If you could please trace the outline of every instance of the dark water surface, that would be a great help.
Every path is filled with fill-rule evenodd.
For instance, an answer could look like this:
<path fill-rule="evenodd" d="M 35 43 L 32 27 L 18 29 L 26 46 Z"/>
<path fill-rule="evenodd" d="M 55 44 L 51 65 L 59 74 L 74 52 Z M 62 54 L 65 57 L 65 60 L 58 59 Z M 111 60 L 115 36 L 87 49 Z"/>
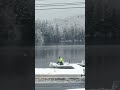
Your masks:
<path fill-rule="evenodd" d="M 60 90 L 71 89 L 80 88 L 84 88 L 85 84 L 83 83 L 41 83 L 39 84 L 35 84 L 35 90 Z"/>
<path fill-rule="evenodd" d="M 70 59 L 70 62 L 76 63 L 80 63 L 82 61 L 80 60 L 85 60 L 85 46 L 83 45 L 49 45 L 47 46 L 36 46 L 35 49 L 35 67 L 38 68 L 44 68 L 48 67 L 49 63 L 52 62 L 57 62 L 59 56 L 61 56 L 64 60 L 65 62 L 69 62 Z"/>

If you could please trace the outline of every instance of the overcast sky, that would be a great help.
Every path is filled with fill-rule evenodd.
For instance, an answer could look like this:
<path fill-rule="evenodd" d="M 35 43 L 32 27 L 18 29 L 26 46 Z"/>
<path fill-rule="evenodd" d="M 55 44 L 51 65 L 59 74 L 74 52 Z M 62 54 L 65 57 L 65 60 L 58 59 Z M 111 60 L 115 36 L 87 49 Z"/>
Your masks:
<path fill-rule="evenodd" d="M 71 16 L 80 15 L 85 15 L 85 8 L 73 8 L 71 9 L 56 9 L 42 10 L 35 10 L 35 19 L 48 19 L 48 20 L 56 18 L 62 18 Z M 35 0 L 35 4 L 38 6 L 37 4 L 46 4 L 61 3 L 66 3 L 81 2 L 85 2 L 85 0 Z M 81 7 L 86 6 L 84 4 L 80 4 L 78 5 L 74 5 L 60 6 L 56 6 L 42 7 L 35 7 L 35 9 L 40 9 L 53 8 L 57 8 L 72 7 Z"/>

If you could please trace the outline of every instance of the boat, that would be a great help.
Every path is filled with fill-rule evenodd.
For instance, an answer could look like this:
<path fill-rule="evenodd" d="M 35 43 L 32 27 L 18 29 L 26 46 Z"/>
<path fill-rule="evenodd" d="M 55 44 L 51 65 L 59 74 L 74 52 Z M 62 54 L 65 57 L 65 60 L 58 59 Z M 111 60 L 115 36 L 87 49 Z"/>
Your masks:
<path fill-rule="evenodd" d="M 69 79 L 67 78 L 74 79 L 84 79 L 85 77 L 84 78 L 85 74 L 85 67 L 83 66 L 85 66 L 83 62 L 83 61 L 80 63 L 72 63 L 66 62 L 62 65 L 60 65 L 54 62 L 50 62 L 49 67 L 50 68 L 35 68 L 35 78 L 40 80 L 43 79 L 67 79 L 65 78 Z"/>
<path fill-rule="evenodd" d="M 81 67 L 79 66 L 84 67 L 85 67 L 85 63 L 83 59 L 81 63 L 72 63 L 64 62 L 64 64 L 62 65 L 58 64 L 55 62 L 50 62 L 49 67 L 51 68 L 64 69 L 75 69 Z"/>

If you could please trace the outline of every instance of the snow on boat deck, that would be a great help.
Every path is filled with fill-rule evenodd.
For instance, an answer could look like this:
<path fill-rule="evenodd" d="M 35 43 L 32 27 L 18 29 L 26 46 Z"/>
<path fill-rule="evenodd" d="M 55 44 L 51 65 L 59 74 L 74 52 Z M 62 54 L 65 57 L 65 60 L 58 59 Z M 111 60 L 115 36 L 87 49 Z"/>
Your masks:
<path fill-rule="evenodd" d="M 60 75 L 64 74 L 64 75 L 66 74 L 70 75 L 68 74 L 72 75 L 76 75 L 75 74 L 77 75 L 84 74 L 83 72 L 83 68 L 77 69 L 61 69 L 47 68 L 35 68 L 35 75 Z"/>
<path fill-rule="evenodd" d="M 55 79 L 53 78 L 57 79 L 60 78 L 58 79 L 63 78 L 61 79 L 65 78 L 69 78 L 74 79 L 72 78 L 76 79 L 74 78 L 80 78 L 78 79 L 83 78 L 84 79 L 83 75 L 84 77 L 84 69 L 86 68 L 81 66 L 77 64 L 72 63 L 74 64 L 66 64 L 66 66 L 70 66 L 69 65 L 75 68 L 71 69 L 65 69 L 61 68 L 63 69 L 57 68 L 35 68 L 35 79 L 49 79 L 47 78 L 51 79 Z M 53 64 L 55 64 L 54 62 Z M 65 67 L 64 65 L 63 67 Z"/>
<path fill-rule="evenodd" d="M 48 68 L 35 68 L 35 78 L 81 78 L 81 75 L 84 75 L 82 66 L 81 68 L 77 69 L 62 69 Z"/>

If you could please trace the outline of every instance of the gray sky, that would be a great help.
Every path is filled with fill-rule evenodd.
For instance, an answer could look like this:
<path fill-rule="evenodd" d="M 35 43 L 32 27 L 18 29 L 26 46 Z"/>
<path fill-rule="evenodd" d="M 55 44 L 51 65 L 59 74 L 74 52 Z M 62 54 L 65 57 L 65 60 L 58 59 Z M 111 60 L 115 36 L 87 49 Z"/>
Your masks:
<path fill-rule="evenodd" d="M 46 19 L 50 20 L 56 18 L 62 18 L 71 16 L 80 15 L 85 15 L 85 8 L 73 8 L 71 9 L 54 9 L 50 10 L 52 9 L 46 10 L 35 10 L 35 19 Z M 35 4 L 45 4 L 60 3 L 66 3 L 81 2 L 85 2 L 85 0 L 35 0 Z M 74 5 L 60 6 L 56 6 L 42 7 L 35 7 L 35 9 L 39 9 L 54 8 L 62 8 L 66 7 L 64 8 L 69 7 L 81 7 L 86 6 L 84 4 L 80 4 L 78 5 Z"/>

